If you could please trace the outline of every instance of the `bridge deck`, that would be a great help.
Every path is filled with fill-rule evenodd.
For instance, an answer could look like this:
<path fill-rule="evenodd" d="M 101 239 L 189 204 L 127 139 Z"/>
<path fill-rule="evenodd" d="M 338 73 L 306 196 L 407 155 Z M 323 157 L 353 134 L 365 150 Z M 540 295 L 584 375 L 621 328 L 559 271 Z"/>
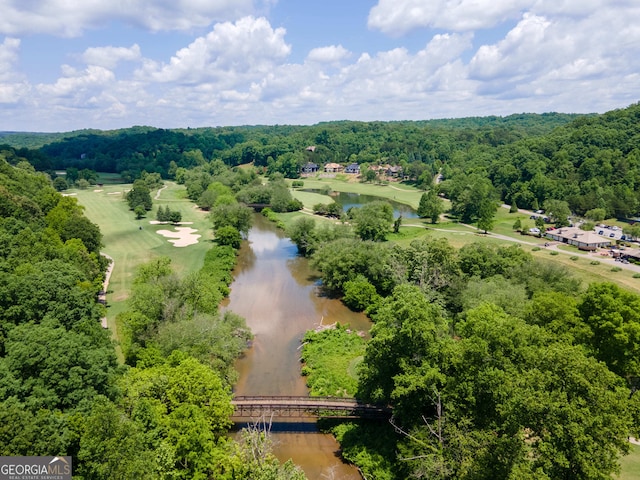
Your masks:
<path fill-rule="evenodd" d="M 380 418 L 390 415 L 390 408 L 382 406 L 366 404 L 350 398 L 326 397 L 277 396 L 244 396 L 233 398 L 232 403 L 235 408 L 234 417 L 258 416 L 269 414 L 282 417 L 303 416 L 360 418 Z"/>

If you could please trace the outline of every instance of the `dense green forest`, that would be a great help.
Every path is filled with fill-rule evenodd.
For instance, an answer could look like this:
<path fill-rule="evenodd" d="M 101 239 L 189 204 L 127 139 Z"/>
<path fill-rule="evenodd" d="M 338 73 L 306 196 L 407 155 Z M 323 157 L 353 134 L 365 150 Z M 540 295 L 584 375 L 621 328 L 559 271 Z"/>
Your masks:
<path fill-rule="evenodd" d="M 237 377 L 232 363 L 244 350 L 251 335 L 242 318 L 230 312 L 221 314 L 217 308 L 227 293 L 237 255 L 232 245 L 214 245 L 206 256 L 202 269 L 183 279 L 174 275 L 169 258 L 161 257 L 139 267 L 125 311 L 118 318 L 126 333 L 121 340 L 126 364 L 119 364 L 109 332 L 100 326 L 106 308 L 98 302 L 107 260 L 100 255 L 101 231 L 83 215 L 83 209 L 74 198 L 59 195 L 47 174 L 37 173 L 27 161 L 11 155 L 12 164 L 0 155 L 0 432 L 0 455 L 73 455 L 75 479 L 231 478 L 304 478 L 300 470 L 289 462 L 281 465 L 270 452 L 268 441 L 260 431 L 248 429 L 237 442 L 230 440 L 231 388 Z"/>
<path fill-rule="evenodd" d="M 355 396 L 363 401 L 393 405 L 392 427 L 344 423 L 332 429 L 341 441 L 346 457 L 360 466 L 368 478 L 422 478 L 481 479 L 510 478 L 587 479 L 606 478 L 617 469 L 619 456 L 629 450 L 627 437 L 640 431 L 640 398 L 637 393 L 640 370 L 640 297 L 609 283 L 582 285 L 563 267 L 536 260 L 520 246 L 498 247 L 472 243 L 457 251 L 445 240 L 416 240 L 407 247 L 355 238 L 343 238 L 319 245 L 311 259 L 322 274 L 323 285 L 356 311 L 365 310 L 374 322 L 359 368 Z M 358 340 L 340 329 L 308 335 L 303 355 L 313 394 L 322 395 L 328 391 L 355 390 L 350 379 L 340 380 L 327 361 L 349 365 L 363 354 Z"/>

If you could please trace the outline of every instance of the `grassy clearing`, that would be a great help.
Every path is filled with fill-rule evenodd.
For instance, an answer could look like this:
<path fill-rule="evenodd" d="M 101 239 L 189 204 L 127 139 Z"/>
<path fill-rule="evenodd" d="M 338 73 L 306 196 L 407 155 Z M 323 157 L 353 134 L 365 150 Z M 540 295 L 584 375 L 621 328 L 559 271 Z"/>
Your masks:
<path fill-rule="evenodd" d="M 117 328 L 115 324 L 115 316 L 125 308 L 125 303 L 135 271 L 138 265 L 160 256 L 170 256 L 175 272 L 182 276 L 198 270 L 202 267 L 204 256 L 211 246 L 212 235 L 209 221 L 204 213 L 195 209 L 184 193 L 184 187 L 168 181 L 166 187 L 159 192 L 158 198 L 154 200 L 154 208 L 143 220 L 136 220 L 124 199 L 124 192 L 130 188 L 129 184 L 104 185 L 100 188 L 84 190 L 71 190 L 66 193 L 72 193 L 85 208 L 85 213 L 88 218 L 99 226 L 103 236 L 104 251 L 114 259 L 115 265 L 110 281 L 107 298 L 107 319 L 115 338 L 118 339 Z M 164 237 L 155 232 L 173 228 L 168 225 L 151 225 L 149 220 L 154 220 L 157 208 L 168 204 L 172 210 L 179 210 L 182 214 L 183 222 L 194 222 L 188 226 L 198 230 L 198 234 L 202 235 L 197 244 L 186 247 L 175 247 Z M 152 197 L 157 194 L 153 191 Z"/>
<path fill-rule="evenodd" d="M 636 480 L 640 479 L 640 446 L 636 445 L 631 445 L 631 450 L 630 454 L 622 458 L 621 463 L 621 475 L 613 477 L 619 480 Z"/>
<path fill-rule="evenodd" d="M 366 183 L 354 182 L 349 179 L 343 180 L 339 178 L 323 178 L 315 177 L 303 179 L 305 189 L 320 189 L 327 186 L 336 191 L 356 193 L 376 196 L 389 199 L 409 205 L 415 209 L 417 209 L 423 191 L 411 186 L 395 183 L 384 185 Z"/>
<path fill-rule="evenodd" d="M 334 200 L 330 196 L 317 193 L 300 191 L 301 190 L 292 190 L 292 196 L 302 202 L 304 207 L 312 210 L 314 206 L 318 204 L 331 204 Z"/>
<path fill-rule="evenodd" d="M 321 331 L 308 331 L 304 338 L 302 358 L 305 364 L 302 369 L 303 375 L 307 376 L 307 383 L 313 396 L 323 396 L 353 397 L 357 389 L 357 365 L 362 361 L 366 344 L 364 339 L 357 334 L 338 324 L 335 328 L 328 329 Z"/>

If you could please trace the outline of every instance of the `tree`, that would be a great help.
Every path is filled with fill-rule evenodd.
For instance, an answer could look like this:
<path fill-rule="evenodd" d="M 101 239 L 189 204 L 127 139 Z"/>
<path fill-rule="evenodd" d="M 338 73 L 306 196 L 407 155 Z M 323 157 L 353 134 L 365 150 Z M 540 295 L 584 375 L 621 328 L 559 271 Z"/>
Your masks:
<path fill-rule="evenodd" d="M 132 188 L 126 195 L 126 199 L 128 203 L 131 210 L 134 210 L 136 206 L 140 205 L 147 211 L 151 210 L 152 206 L 152 201 L 149 188 L 144 182 L 143 180 L 137 179 L 133 184 Z"/>
<path fill-rule="evenodd" d="M 405 295 L 380 308 L 361 370 L 365 394 L 393 398 L 395 422 L 406 436 L 399 449 L 413 477 L 427 471 L 439 478 L 574 478 L 589 479 L 606 478 L 616 470 L 617 457 L 628 449 L 627 434 L 631 421 L 623 382 L 598 361 L 587 356 L 583 348 L 553 341 L 552 337 L 540 329 L 508 315 L 494 305 L 484 304 L 466 312 L 465 319 L 456 326 L 454 342 L 448 336 L 446 323 L 424 316 L 427 305 L 419 306 L 414 298 Z"/>
<path fill-rule="evenodd" d="M 553 199 L 549 199 L 544 202 L 544 208 L 546 213 L 553 221 L 556 227 L 560 228 L 569 225 L 569 217 L 571 214 L 567 201 Z"/>
<path fill-rule="evenodd" d="M 380 297 L 377 293 L 375 287 L 362 275 L 358 275 L 355 279 L 345 282 L 344 287 L 344 294 L 342 300 L 349 308 L 355 311 L 363 311 L 380 301 Z"/>
<path fill-rule="evenodd" d="M 399 215 L 397 219 L 394 221 L 393 226 L 393 232 L 397 234 L 398 233 L 402 223 L 402 215 Z"/>
<path fill-rule="evenodd" d="M 520 218 L 517 218 L 512 227 L 512 228 L 514 231 L 518 231 L 522 230 L 522 223 Z"/>
<path fill-rule="evenodd" d="M 393 221 L 393 209 L 389 203 L 384 201 L 374 201 L 363 206 L 357 209 L 351 209 L 351 216 L 355 226 L 355 232 L 362 240 L 384 241 Z"/>
<path fill-rule="evenodd" d="M 487 199 L 482 200 L 479 208 L 478 214 L 478 218 L 477 223 L 478 229 L 483 230 L 485 234 L 493 227 L 495 214 L 497 210 L 497 203 L 489 198 L 485 198 Z"/>
<path fill-rule="evenodd" d="M 213 226 L 215 231 L 224 226 L 232 226 L 237 230 L 245 237 L 247 236 L 252 223 L 252 210 L 248 207 L 237 203 L 229 205 L 218 205 L 212 210 L 210 215 L 213 221 Z"/>
<path fill-rule="evenodd" d="M 636 222 L 635 224 L 628 226 L 623 227 L 623 233 L 628 236 L 634 239 L 640 238 L 640 222 Z"/>
<path fill-rule="evenodd" d="M 59 191 L 63 191 L 67 189 L 68 187 L 67 180 L 66 182 L 65 178 L 60 176 L 61 177 L 56 177 L 53 181 L 53 185 L 56 190 Z"/>
<path fill-rule="evenodd" d="M 490 201 L 495 205 L 495 191 L 490 181 L 486 178 L 476 173 L 467 175 L 461 174 L 453 178 L 448 192 L 452 202 L 452 213 L 460 217 L 461 222 L 469 223 L 481 217 L 481 209 L 484 208 L 483 214 L 488 215 L 491 210 Z M 493 210 L 495 214 L 495 208 Z"/>
<path fill-rule="evenodd" d="M 586 218 L 593 221 L 594 222 L 600 222 L 604 220 L 606 216 L 606 210 L 603 208 L 596 208 L 589 210 L 584 214 L 585 218 Z"/>
<path fill-rule="evenodd" d="M 146 211 L 143 205 L 136 205 L 134 209 L 134 213 L 137 220 L 139 220 L 145 217 L 146 215 Z"/>
<path fill-rule="evenodd" d="M 578 307 L 582 319 L 591 331 L 587 343 L 592 348 L 596 358 L 606 363 L 610 370 L 625 378 L 640 377 L 640 297 L 624 290 L 612 283 L 590 284 Z"/>
<path fill-rule="evenodd" d="M 368 168 L 364 171 L 363 180 L 366 182 L 370 182 L 368 183 L 375 182 L 378 178 L 378 176 L 375 170 L 371 169 L 372 168 Z"/>
<path fill-rule="evenodd" d="M 229 225 L 218 228 L 216 231 L 216 240 L 219 245 L 228 245 L 237 250 L 241 247 L 242 237 L 239 231 L 234 227 Z"/>
<path fill-rule="evenodd" d="M 317 235 L 315 231 L 316 223 L 314 219 L 303 216 L 295 221 L 290 227 L 287 232 L 288 237 L 296 244 L 299 253 L 304 256 L 310 255 L 315 251 L 317 244 Z"/>
<path fill-rule="evenodd" d="M 176 210 L 174 211 L 169 211 L 169 220 L 170 222 L 175 224 L 181 222 L 182 218 L 182 214 L 180 211 Z"/>
<path fill-rule="evenodd" d="M 430 218 L 433 224 L 437 223 L 440 215 L 444 210 L 443 206 L 444 202 L 437 194 L 436 189 L 432 188 L 427 192 L 423 193 L 421 197 L 417 213 L 422 218 Z"/>

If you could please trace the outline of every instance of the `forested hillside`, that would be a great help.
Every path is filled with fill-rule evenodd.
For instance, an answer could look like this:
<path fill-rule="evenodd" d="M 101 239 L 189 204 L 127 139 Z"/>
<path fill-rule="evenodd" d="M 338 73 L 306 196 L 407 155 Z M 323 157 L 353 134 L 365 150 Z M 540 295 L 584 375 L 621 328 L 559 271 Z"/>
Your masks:
<path fill-rule="evenodd" d="M 373 163 L 379 161 L 431 164 L 436 160 L 446 161 L 456 151 L 477 143 L 494 146 L 545 133 L 560 125 L 564 125 L 577 116 L 561 114 L 524 114 L 505 117 L 483 117 L 415 122 L 356 122 L 348 121 L 323 123 L 311 126 L 248 126 L 169 130 L 141 127 L 102 132 L 90 130 L 55 136 L 11 135 L 3 139 L 15 148 L 34 147 L 33 139 L 47 138 L 53 140 L 39 150 L 47 157 L 34 164 L 38 170 L 76 168 L 88 168 L 98 171 L 124 173 L 127 178 L 135 178 L 143 170 L 160 173 L 166 178 L 174 173 L 176 166 L 187 168 L 201 164 L 205 160 L 220 159 L 230 166 L 252 162 L 257 166 L 268 166 L 290 176 L 297 175 L 302 164 L 308 160 L 318 163 L 351 161 L 361 163 Z M 315 146 L 314 151 L 306 151 L 308 146 Z"/>
<path fill-rule="evenodd" d="M 640 203 L 640 103 L 624 109 L 612 111 L 602 115 L 579 118 L 543 136 L 528 138 L 494 148 L 484 145 L 477 145 L 452 157 L 444 169 L 445 177 L 453 180 L 462 174 L 476 173 L 491 180 L 502 200 L 508 203 L 515 202 L 519 207 L 536 209 L 549 199 L 565 200 L 572 211 L 580 215 L 593 208 L 604 208 L 608 217 L 625 217 L 638 214 Z"/>
<path fill-rule="evenodd" d="M 217 159 L 229 166 L 251 163 L 272 173 L 279 172 L 290 178 L 297 178 L 304 163 L 313 162 L 321 166 L 329 162 L 358 163 L 365 169 L 370 165 L 389 164 L 401 166 L 406 179 L 426 188 L 435 174 L 441 171 L 444 181 L 441 191 L 453 197 L 458 184 L 478 184 L 478 179 L 489 179 L 494 198 L 526 208 L 540 209 L 548 199 L 565 201 L 571 211 L 579 215 L 596 208 L 604 209 L 607 217 L 626 217 L 636 215 L 640 207 L 639 189 L 640 175 L 640 104 L 601 115 L 525 114 L 506 117 L 490 117 L 408 122 L 333 122 L 307 126 L 254 126 L 167 130 L 141 127 L 112 131 L 79 131 L 34 150 L 22 148 L 16 153 L 26 158 L 39 170 L 49 171 L 72 168 L 119 173 L 132 182 L 143 171 L 160 173 L 164 178 L 174 178 L 179 168 L 189 169 Z M 4 137 L 20 147 L 20 134 Z M 25 145 L 34 137 L 24 136 Z"/>

